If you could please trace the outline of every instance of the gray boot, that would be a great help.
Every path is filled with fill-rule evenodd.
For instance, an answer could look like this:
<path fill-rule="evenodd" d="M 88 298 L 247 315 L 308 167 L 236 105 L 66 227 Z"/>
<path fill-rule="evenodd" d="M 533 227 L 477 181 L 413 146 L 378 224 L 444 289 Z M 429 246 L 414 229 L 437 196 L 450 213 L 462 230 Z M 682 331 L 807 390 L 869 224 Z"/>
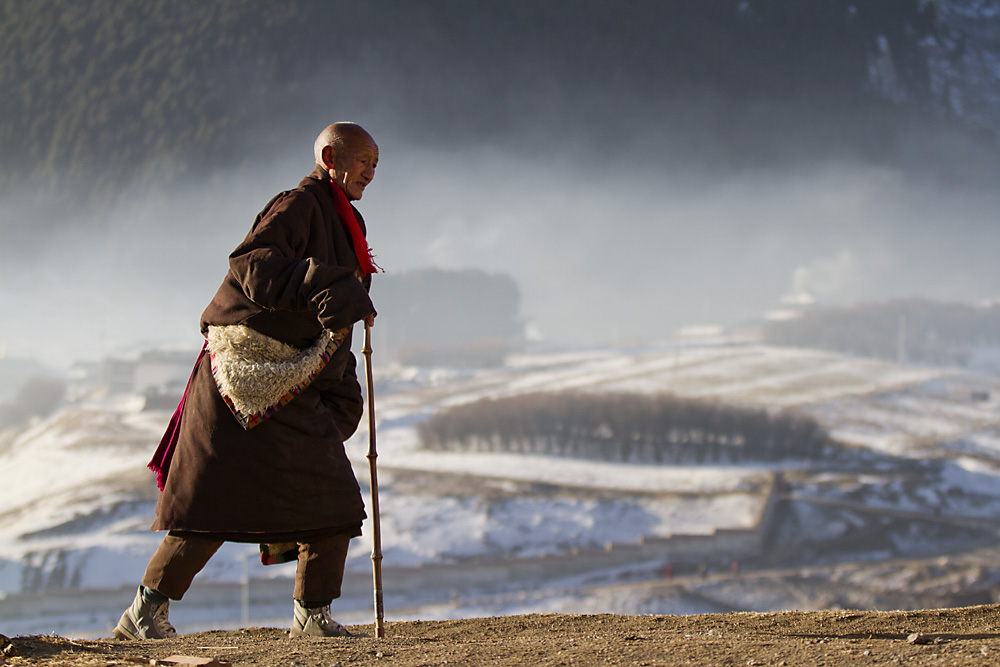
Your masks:
<path fill-rule="evenodd" d="M 114 630 L 114 636 L 120 639 L 140 640 L 145 639 L 162 639 L 176 637 L 177 633 L 168 620 L 168 613 L 169 601 L 165 596 L 151 589 L 140 586 L 132 604 L 123 614 L 118 624 Z"/>
<path fill-rule="evenodd" d="M 303 605 L 301 601 L 295 600 L 293 622 L 290 631 L 290 636 L 295 637 L 309 636 L 316 637 L 340 637 L 351 636 L 351 634 L 345 627 L 330 616 L 330 605 L 308 608 Z"/>

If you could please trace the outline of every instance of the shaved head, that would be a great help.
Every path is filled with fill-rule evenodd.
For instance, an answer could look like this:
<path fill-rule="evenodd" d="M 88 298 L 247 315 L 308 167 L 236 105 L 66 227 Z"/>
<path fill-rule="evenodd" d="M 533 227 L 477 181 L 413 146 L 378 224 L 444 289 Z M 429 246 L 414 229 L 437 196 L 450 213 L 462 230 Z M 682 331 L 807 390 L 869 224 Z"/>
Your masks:
<path fill-rule="evenodd" d="M 350 202 L 361 198 L 367 185 L 373 180 L 378 160 L 378 147 L 371 136 L 361 126 L 351 122 L 337 122 L 326 127 L 317 138 L 313 148 L 317 166 L 327 173 L 333 182 L 342 189 Z"/>
<path fill-rule="evenodd" d="M 328 147 L 332 148 L 335 154 L 341 154 L 357 146 L 359 142 L 374 145 L 374 141 L 370 134 L 359 125 L 352 122 L 336 122 L 326 127 L 318 136 L 314 144 L 314 156 L 317 165 L 325 168 L 329 166 L 328 162 L 324 159 L 324 149 Z"/>

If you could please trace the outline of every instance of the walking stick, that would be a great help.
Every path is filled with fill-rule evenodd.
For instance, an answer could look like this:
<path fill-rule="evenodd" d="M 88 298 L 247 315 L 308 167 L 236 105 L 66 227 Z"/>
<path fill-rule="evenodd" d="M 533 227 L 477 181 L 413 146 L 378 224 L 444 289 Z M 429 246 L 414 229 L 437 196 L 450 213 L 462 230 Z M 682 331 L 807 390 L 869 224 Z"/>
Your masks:
<path fill-rule="evenodd" d="M 375 620 L 375 635 L 380 638 L 385 636 L 381 569 L 382 558 L 380 528 L 380 515 L 378 497 L 376 436 L 375 423 L 375 410 L 373 388 L 373 377 L 371 359 L 372 350 L 371 345 L 370 324 L 366 321 L 364 327 L 365 331 L 363 353 L 365 358 L 368 402 L 369 430 L 369 449 L 367 455 L 369 462 L 373 520 L 373 549 L 371 557 L 373 564 Z"/>

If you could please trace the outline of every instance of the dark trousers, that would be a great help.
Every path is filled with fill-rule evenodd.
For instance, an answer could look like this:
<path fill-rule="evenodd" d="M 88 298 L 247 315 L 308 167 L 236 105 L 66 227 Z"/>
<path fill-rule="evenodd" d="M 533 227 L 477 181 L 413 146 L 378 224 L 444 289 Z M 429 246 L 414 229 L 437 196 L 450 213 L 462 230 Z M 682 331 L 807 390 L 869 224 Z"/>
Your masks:
<path fill-rule="evenodd" d="M 168 532 L 150 561 L 142 580 L 142 585 L 155 590 L 173 600 L 180 600 L 191 585 L 193 579 L 222 545 L 223 541 L 190 533 Z M 351 535 L 344 533 L 339 533 L 307 543 L 299 543 L 293 599 L 314 602 L 326 602 L 340 597 L 346 559 Z"/>

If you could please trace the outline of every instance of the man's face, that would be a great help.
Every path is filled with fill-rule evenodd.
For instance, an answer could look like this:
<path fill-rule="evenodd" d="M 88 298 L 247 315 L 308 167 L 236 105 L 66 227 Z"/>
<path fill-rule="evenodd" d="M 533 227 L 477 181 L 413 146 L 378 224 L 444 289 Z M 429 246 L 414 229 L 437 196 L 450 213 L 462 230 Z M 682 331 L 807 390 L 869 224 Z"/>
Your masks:
<path fill-rule="evenodd" d="M 344 148 L 335 155 L 334 163 L 331 176 L 344 192 L 349 201 L 360 200 L 368 184 L 373 180 L 378 160 L 378 147 L 370 137 L 365 136 L 349 137 L 344 143 Z"/>

